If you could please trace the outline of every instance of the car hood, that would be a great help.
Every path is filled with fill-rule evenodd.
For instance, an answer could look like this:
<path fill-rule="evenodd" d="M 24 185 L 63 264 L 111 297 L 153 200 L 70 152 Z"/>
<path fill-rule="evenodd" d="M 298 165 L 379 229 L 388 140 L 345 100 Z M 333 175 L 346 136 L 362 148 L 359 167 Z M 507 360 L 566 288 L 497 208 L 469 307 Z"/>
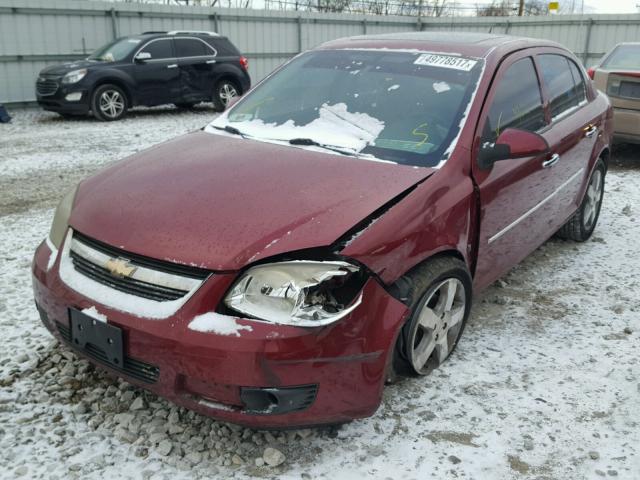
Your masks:
<path fill-rule="evenodd" d="M 49 66 L 40 71 L 40 75 L 63 75 L 71 71 L 79 69 L 92 67 L 101 64 L 101 62 L 92 61 L 91 60 L 82 60 Z"/>
<path fill-rule="evenodd" d="M 285 252 L 329 245 L 384 204 L 431 174 L 433 170 L 360 159 L 304 149 L 200 132 L 183 136 L 135 155 L 84 181 L 79 187 L 69 224 L 85 235 L 130 252 L 158 259 L 215 270 L 236 270 L 257 260 Z"/>

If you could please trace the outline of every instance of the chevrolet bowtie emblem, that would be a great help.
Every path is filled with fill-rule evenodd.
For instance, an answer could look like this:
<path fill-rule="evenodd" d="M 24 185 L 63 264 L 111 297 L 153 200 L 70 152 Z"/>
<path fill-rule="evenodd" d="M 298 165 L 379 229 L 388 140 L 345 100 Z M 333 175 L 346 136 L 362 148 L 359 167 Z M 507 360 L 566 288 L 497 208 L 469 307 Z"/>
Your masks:
<path fill-rule="evenodd" d="M 119 277 L 131 277 L 136 270 L 136 267 L 131 266 L 127 260 L 122 258 L 110 258 L 105 265 L 105 268 L 113 275 Z"/>

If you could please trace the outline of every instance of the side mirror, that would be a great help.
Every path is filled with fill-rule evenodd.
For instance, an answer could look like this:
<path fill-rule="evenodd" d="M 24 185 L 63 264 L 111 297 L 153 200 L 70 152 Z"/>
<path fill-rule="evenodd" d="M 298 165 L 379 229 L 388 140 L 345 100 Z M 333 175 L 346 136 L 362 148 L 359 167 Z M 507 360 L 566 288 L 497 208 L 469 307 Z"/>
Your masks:
<path fill-rule="evenodd" d="M 143 63 L 148 60 L 152 59 L 152 55 L 148 52 L 139 52 L 135 57 L 135 61 L 138 63 Z"/>
<path fill-rule="evenodd" d="M 497 161 L 522 158 L 536 156 L 549 152 L 549 146 L 546 140 L 540 135 L 533 132 L 512 128 L 508 128 L 501 133 L 494 143 L 488 142 L 481 143 L 478 158 L 479 166 L 484 169 L 488 169 Z"/>

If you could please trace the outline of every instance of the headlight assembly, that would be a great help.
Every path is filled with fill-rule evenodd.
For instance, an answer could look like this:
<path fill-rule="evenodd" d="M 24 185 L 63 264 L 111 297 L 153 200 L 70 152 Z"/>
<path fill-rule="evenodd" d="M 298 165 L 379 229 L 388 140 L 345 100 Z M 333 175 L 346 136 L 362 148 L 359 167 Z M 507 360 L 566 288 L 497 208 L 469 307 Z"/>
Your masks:
<path fill-rule="evenodd" d="M 62 79 L 62 84 L 73 84 L 78 82 L 85 77 L 87 73 L 87 69 L 78 69 L 80 70 L 75 70 L 67 73 Z"/>
<path fill-rule="evenodd" d="M 330 324 L 346 316 L 360 304 L 362 299 L 362 289 L 366 277 L 359 267 L 343 261 L 288 261 L 259 265 L 251 268 L 240 277 L 232 287 L 225 298 L 225 304 L 232 309 L 255 318 L 279 324 L 313 327 Z"/>
<path fill-rule="evenodd" d="M 76 185 L 65 194 L 56 209 L 53 221 L 49 235 L 49 239 L 54 246 L 59 249 L 66 233 L 68 226 L 68 221 L 70 216 L 78 186 Z"/>

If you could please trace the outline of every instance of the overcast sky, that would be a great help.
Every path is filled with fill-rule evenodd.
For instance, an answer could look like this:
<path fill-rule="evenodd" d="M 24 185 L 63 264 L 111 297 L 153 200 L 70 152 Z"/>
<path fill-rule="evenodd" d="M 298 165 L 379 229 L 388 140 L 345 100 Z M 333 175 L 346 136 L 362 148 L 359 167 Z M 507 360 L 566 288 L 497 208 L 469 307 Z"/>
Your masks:
<path fill-rule="evenodd" d="M 638 13 L 638 9 L 636 5 L 640 4 L 640 0 L 585 0 L 585 6 L 589 5 L 591 13 Z"/>

